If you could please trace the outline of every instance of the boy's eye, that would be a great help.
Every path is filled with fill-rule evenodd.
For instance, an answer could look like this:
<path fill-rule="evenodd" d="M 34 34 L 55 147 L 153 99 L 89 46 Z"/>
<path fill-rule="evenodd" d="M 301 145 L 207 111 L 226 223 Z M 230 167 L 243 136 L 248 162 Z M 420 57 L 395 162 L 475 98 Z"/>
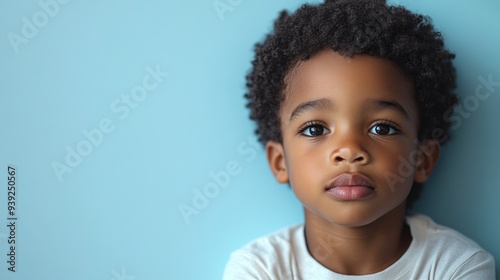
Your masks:
<path fill-rule="evenodd" d="M 391 135 L 398 134 L 399 132 L 397 129 L 390 125 L 386 124 L 376 124 L 370 129 L 370 133 L 376 134 L 379 135 Z"/>
<path fill-rule="evenodd" d="M 328 133 L 329 131 L 328 129 L 321 125 L 317 124 L 312 124 L 314 125 L 310 125 L 304 128 L 301 133 L 306 136 L 311 137 L 315 137 L 323 135 Z"/>

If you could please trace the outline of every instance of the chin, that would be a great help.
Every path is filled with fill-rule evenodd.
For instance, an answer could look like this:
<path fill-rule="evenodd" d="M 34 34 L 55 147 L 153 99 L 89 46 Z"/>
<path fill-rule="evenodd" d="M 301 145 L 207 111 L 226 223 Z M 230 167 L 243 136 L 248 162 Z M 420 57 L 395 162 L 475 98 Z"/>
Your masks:
<path fill-rule="evenodd" d="M 357 212 L 359 213 L 339 213 L 339 215 L 335 215 L 334 217 L 331 217 L 330 221 L 332 224 L 336 224 L 340 226 L 347 227 L 361 227 L 366 226 L 371 224 L 380 218 L 380 216 L 374 215 L 374 213 L 373 212 L 369 213 L 361 213 Z"/>
<path fill-rule="evenodd" d="M 319 217 L 328 222 L 334 225 L 345 227 L 361 227 L 369 225 L 385 217 L 393 216 L 398 210 L 402 209 L 404 214 L 404 202 L 400 208 L 401 205 L 396 205 L 395 207 L 387 209 L 382 209 L 380 208 L 376 209 L 359 204 L 359 207 L 353 206 L 353 205 L 330 210 L 328 211 L 322 211 L 318 209 L 309 209 L 312 214 Z"/>

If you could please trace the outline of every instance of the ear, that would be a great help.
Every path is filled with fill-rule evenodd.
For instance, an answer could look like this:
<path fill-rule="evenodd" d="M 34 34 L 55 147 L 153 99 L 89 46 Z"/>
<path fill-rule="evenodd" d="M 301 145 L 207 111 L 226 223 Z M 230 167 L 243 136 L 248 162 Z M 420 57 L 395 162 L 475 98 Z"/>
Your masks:
<path fill-rule="evenodd" d="M 270 167 L 272 172 L 279 183 L 286 183 L 289 181 L 287 169 L 285 159 L 285 155 L 283 147 L 281 143 L 273 141 L 268 141 L 266 144 L 266 152 L 268 163 Z"/>
<path fill-rule="evenodd" d="M 439 159 L 440 153 L 440 145 L 438 141 L 426 139 L 421 143 L 418 146 L 419 151 L 418 152 L 419 155 L 415 171 L 415 181 L 419 183 L 423 183 L 428 179 L 436 165 Z"/>

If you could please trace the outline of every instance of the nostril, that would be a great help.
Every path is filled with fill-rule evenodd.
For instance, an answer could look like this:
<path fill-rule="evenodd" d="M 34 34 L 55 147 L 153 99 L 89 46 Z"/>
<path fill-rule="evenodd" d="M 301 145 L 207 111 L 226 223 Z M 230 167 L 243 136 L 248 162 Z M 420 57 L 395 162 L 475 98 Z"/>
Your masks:
<path fill-rule="evenodd" d="M 339 162 L 344 160 L 342 157 L 338 156 L 336 158 L 335 156 L 335 161 Z"/>
<path fill-rule="evenodd" d="M 356 157 L 355 161 L 364 161 L 364 157 L 361 156 L 357 158 Z"/>

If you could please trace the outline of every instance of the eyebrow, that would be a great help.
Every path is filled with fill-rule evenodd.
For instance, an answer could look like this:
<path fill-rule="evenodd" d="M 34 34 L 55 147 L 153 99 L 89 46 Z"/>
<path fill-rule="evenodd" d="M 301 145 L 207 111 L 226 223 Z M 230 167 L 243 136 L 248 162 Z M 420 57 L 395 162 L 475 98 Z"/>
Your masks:
<path fill-rule="evenodd" d="M 404 117 L 408 121 L 410 121 L 409 113 L 405 110 L 403 106 L 396 101 L 388 100 L 368 99 L 363 102 L 363 108 L 369 110 L 375 111 L 390 110 L 395 112 L 399 114 Z M 293 121 L 296 117 L 305 112 L 310 110 L 327 111 L 331 111 L 335 109 L 335 104 L 330 100 L 326 98 L 321 98 L 323 99 L 318 99 L 304 102 L 298 105 L 292 112 L 289 121 Z"/>
<path fill-rule="evenodd" d="M 405 110 L 403 106 L 396 101 L 388 100 L 368 99 L 363 102 L 363 106 L 365 109 L 377 111 L 388 110 L 394 111 L 402 116 L 408 121 L 410 121 L 410 117 L 409 113 Z"/>
<path fill-rule="evenodd" d="M 331 101 L 329 99 L 323 98 L 322 99 L 318 99 L 304 102 L 298 105 L 292 112 L 289 121 L 293 121 L 297 116 L 306 111 L 313 110 L 325 111 L 332 110 L 335 108 L 335 104 Z"/>

